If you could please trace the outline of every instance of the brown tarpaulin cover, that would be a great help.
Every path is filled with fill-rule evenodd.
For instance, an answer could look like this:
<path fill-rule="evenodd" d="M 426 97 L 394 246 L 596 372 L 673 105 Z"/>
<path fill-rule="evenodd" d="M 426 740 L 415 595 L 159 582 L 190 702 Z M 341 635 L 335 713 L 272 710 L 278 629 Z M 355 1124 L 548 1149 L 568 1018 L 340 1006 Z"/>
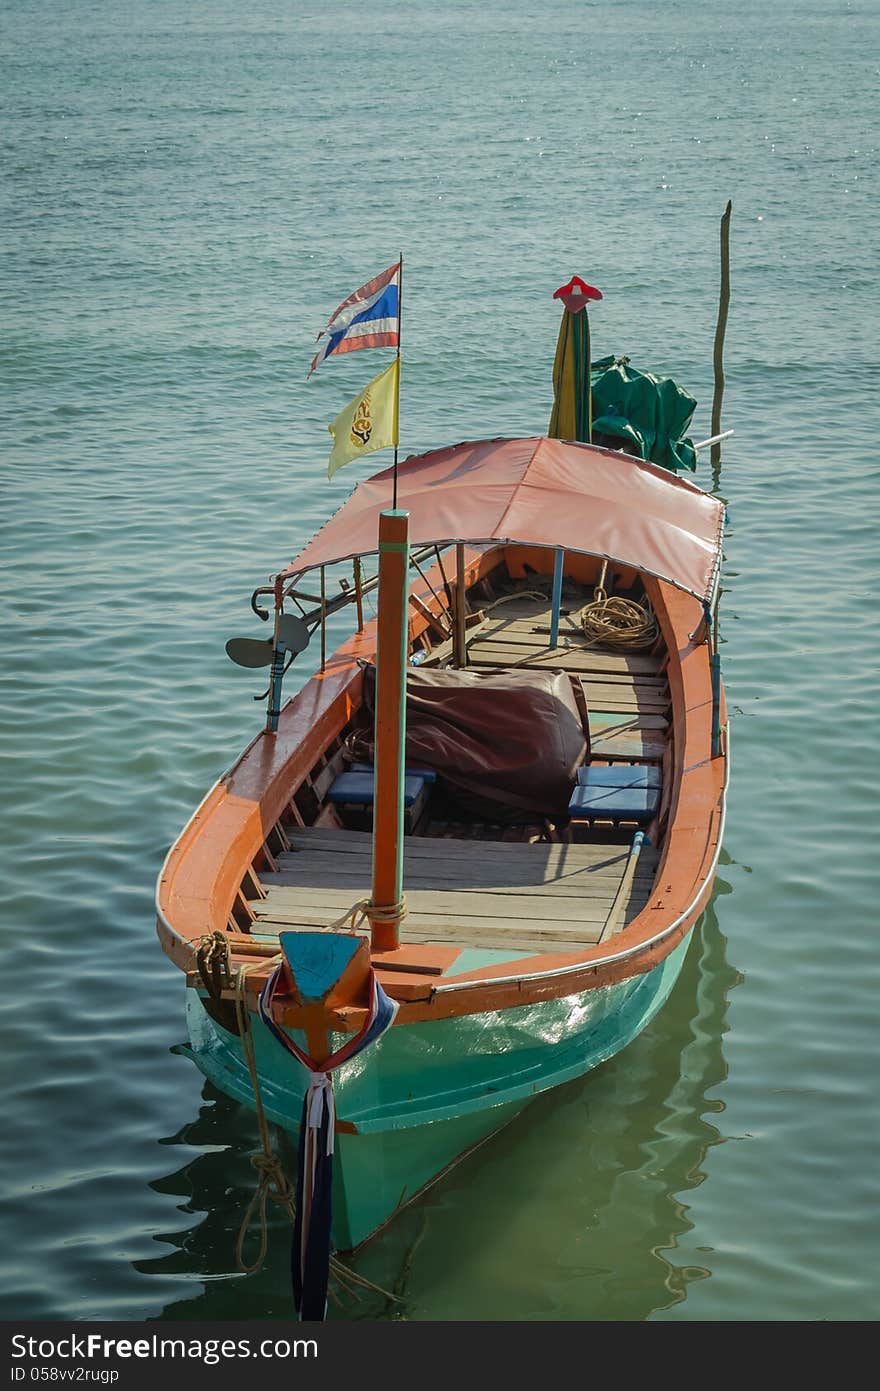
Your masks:
<path fill-rule="evenodd" d="M 583 762 L 587 749 L 582 720 L 567 673 L 414 669 L 407 672 L 407 710 L 406 761 L 409 766 L 432 768 L 451 790 L 466 794 L 474 810 L 488 810 L 490 805 L 555 817 L 566 816 L 577 767 Z M 364 665 L 364 705 L 371 716 L 374 710 L 375 666 Z"/>

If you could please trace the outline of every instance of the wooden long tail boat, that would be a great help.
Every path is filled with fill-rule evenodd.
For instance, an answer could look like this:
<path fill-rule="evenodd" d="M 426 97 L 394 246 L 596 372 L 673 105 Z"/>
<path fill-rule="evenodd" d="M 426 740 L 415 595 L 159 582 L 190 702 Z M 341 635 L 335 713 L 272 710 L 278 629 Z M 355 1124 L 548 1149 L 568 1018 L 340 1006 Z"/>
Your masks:
<path fill-rule="evenodd" d="M 691 482 L 626 453 L 535 436 L 466 443 L 405 460 L 397 471 L 397 509 L 389 511 L 392 469 L 368 478 L 270 587 L 275 614 L 268 724 L 209 792 L 168 854 L 156 890 L 162 948 L 186 974 L 186 1009 L 192 1057 L 213 1083 L 304 1141 L 303 1099 L 332 1067 L 336 1120 L 333 1154 L 333 1243 L 342 1252 L 358 1247 L 431 1182 L 520 1113 L 534 1095 L 585 1073 L 623 1048 L 659 1010 L 677 978 L 693 928 L 709 900 L 723 832 L 727 758 L 724 700 L 717 660 L 717 608 L 724 506 Z M 305 630 L 322 634 L 321 669 L 281 708 L 282 631 L 292 609 Z M 639 607 L 651 628 L 640 647 L 610 645 L 585 632 L 581 615 L 610 593 Z M 357 628 L 333 653 L 322 649 L 327 615 L 347 605 Z M 379 618 L 364 618 L 370 558 L 379 555 Z M 326 569 L 352 561 L 353 581 L 328 599 Z"/>

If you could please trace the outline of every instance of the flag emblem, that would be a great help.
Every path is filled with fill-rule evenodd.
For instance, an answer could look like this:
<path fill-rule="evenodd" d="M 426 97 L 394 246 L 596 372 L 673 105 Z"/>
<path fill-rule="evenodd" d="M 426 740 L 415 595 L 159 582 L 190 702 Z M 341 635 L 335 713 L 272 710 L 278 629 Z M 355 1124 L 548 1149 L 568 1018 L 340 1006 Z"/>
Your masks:
<path fill-rule="evenodd" d="M 353 445 L 362 447 L 369 442 L 372 432 L 371 409 L 371 397 L 368 391 L 360 403 L 357 414 L 351 428 L 351 440 Z"/>

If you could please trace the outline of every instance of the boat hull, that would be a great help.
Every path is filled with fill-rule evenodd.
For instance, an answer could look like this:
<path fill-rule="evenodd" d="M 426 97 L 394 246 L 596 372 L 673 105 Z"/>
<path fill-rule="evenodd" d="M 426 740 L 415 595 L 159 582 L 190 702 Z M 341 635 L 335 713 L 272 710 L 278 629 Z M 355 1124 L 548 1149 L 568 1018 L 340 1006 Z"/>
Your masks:
<path fill-rule="evenodd" d="M 339 1126 L 334 1159 L 334 1243 L 340 1251 L 357 1247 L 438 1176 L 520 1113 L 534 1095 L 583 1075 L 618 1052 L 642 1030 L 666 1000 L 679 973 L 690 939 L 690 932 L 676 948 L 647 972 L 571 995 L 496 1011 L 395 1026 L 368 1050 L 337 1070 L 334 1079 Z M 237 1035 L 221 1027 L 209 1014 L 198 989 L 187 990 L 187 1018 L 192 1056 L 207 1078 L 232 1097 L 253 1107 L 253 1089 Z M 291 1134 L 297 1134 L 307 1074 L 254 1017 L 253 1031 L 262 1102 L 268 1117 Z"/>

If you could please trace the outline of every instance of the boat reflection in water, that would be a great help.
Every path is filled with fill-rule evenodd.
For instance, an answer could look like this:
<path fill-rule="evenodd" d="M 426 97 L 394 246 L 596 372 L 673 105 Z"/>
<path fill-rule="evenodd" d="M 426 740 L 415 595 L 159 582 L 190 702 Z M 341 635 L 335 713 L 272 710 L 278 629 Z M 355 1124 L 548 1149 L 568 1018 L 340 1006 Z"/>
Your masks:
<path fill-rule="evenodd" d="M 359 1303 L 330 1304 L 329 1318 L 642 1319 L 687 1299 L 688 1284 L 711 1275 L 708 1266 L 677 1264 L 674 1250 L 692 1226 L 686 1194 L 704 1181 L 707 1151 L 725 1138 L 713 1120 L 725 1107 L 716 1091 L 728 1075 L 722 1049 L 728 995 L 741 978 L 729 963 L 716 914 L 717 900 L 732 888 L 719 874 L 712 903 L 696 929 L 676 986 L 663 1010 L 622 1053 L 583 1078 L 540 1096 L 510 1126 L 429 1190 L 351 1261 L 355 1270 L 397 1295 L 395 1303 L 361 1290 Z M 254 1115 L 206 1083 L 200 1115 L 164 1143 L 202 1151 L 150 1186 L 181 1198 L 181 1212 L 200 1215 L 195 1225 L 157 1236 L 166 1253 L 136 1265 L 139 1271 L 200 1286 L 165 1306 L 165 1319 L 291 1318 L 289 1226 L 283 1216 L 270 1214 L 269 1252 L 261 1272 L 246 1278 L 235 1271 L 234 1242 L 254 1185 L 249 1158 L 258 1145 Z M 286 1168 L 293 1173 L 295 1160 L 291 1145 L 280 1137 Z"/>

